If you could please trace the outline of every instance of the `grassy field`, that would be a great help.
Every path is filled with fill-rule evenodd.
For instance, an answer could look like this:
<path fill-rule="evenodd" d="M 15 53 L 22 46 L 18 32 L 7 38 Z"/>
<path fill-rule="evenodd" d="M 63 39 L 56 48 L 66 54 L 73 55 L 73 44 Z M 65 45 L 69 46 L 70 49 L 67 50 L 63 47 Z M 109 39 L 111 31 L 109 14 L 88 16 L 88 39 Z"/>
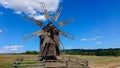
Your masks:
<path fill-rule="evenodd" d="M 37 60 L 36 56 L 37 58 L 37 55 L 0 55 L 0 68 L 11 68 L 12 66 L 13 61 L 18 58 L 22 56 L 23 57 L 25 58 L 23 59 L 30 60 Z"/>
<path fill-rule="evenodd" d="M 92 68 L 116 68 L 116 66 L 120 65 L 120 57 L 105 56 L 101 57 L 102 56 L 86 56 L 74 55 L 70 55 L 71 57 L 75 57 L 81 59 L 85 59 L 89 61 L 89 66 Z M 25 60 L 37 60 L 39 59 L 35 57 L 37 57 L 37 55 L 0 55 L 0 68 L 11 68 L 11 66 L 13 62 L 15 59 L 20 57 L 23 56 Z M 69 56 L 67 55 L 62 55 L 65 56 Z M 57 57 L 60 58 L 61 58 L 61 56 Z"/>
<path fill-rule="evenodd" d="M 104 56 L 83 56 L 77 55 L 73 55 L 73 57 L 80 58 L 81 59 L 85 59 L 89 61 L 89 66 L 92 68 L 118 68 L 116 67 L 120 65 L 120 57 Z M 120 68 L 120 67 L 119 67 L 119 68 Z"/>

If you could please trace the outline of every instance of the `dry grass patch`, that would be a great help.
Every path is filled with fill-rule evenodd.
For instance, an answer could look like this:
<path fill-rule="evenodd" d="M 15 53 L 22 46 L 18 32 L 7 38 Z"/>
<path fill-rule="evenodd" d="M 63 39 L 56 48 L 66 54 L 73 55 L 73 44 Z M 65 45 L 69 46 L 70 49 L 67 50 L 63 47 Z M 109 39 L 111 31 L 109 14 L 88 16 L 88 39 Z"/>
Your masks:
<path fill-rule="evenodd" d="M 93 67 L 97 67 L 108 68 L 112 68 L 114 65 L 114 67 L 120 65 L 120 57 L 106 56 L 86 56 L 74 55 L 70 55 L 70 56 L 82 59 L 85 59 L 89 61 L 89 66 L 93 68 Z"/>

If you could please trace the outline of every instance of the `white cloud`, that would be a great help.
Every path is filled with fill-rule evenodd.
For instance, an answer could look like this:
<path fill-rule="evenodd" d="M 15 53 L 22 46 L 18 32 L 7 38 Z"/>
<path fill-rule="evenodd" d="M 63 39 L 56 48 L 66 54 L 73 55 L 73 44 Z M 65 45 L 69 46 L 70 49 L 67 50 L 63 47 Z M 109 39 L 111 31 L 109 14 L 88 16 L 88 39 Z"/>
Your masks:
<path fill-rule="evenodd" d="M 96 40 L 103 37 L 99 36 L 95 36 L 95 37 L 90 40 Z"/>
<path fill-rule="evenodd" d="M 21 11 L 14 11 L 15 14 L 21 14 L 23 12 Z"/>
<path fill-rule="evenodd" d="M 36 15 L 35 14 L 34 19 L 38 20 L 43 19 L 41 20 L 46 20 L 44 16 L 45 15 Z"/>
<path fill-rule="evenodd" d="M 0 48 L 0 53 L 7 53 L 9 51 L 1 49 Z"/>
<path fill-rule="evenodd" d="M 96 36 L 92 38 L 82 38 L 79 40 L 84 41 L 94 41 L 103 37 L 99 36 Z"/>
<path fill-rule="evenodd" d="M 85 38 L 81 38 L 81 41 L 87 41 L 89 39 Z"/>
<path fill-rule="evenodd" d="M 43 2 L 44 1 L 47 9 L 49 12 L 55 12 L 58 7 L 59 4 L 61 0 L 5 0 L 0 0 L 0 5 L 1 5 L 5 8 L 13 9 L 14 11 L 14 13 L 19 14 L 25 13 L 26 14 L 34 16 L 36 15 L 41 16 L 41 14 L 38 14 L 42 11 L 41 10 L 40 8 L 41 8 L 39 3 L 40 1 Z M 43 21 L 43 17 L 38 17 L 41 18 Z"/>
<path fill-rule="evenodd" d="M 21 45 L 14 45 L 12 46 L 4 46 L 3 49 L 6 50 L 19 50 L 24 47 Z"/>
<path fill-rule="evenodd" d="M 102 44 L 102 42 L 96 42 L 96 44 Z"/>
<path fill-rule="evenodd" d="M 0 48 L 0 53 L 9 53 L 14 52 L 14 53 L 19 51 L 23 49 L 21 48 L 25 47 L 21 45 L 13 45 L 11 46 L 4 46 L 1 50 Z"/>

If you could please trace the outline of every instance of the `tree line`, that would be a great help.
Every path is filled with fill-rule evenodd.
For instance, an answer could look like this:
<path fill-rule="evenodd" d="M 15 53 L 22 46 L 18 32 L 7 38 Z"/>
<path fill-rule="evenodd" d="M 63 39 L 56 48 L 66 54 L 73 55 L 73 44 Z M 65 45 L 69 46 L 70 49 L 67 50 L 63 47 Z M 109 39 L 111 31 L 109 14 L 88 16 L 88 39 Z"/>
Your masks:
<path fill-rule="evenodd" d="M 120 56 L 120 48 L 110 48 L 108 49 L 71 49 L 60 51 L 64 54 L 77 55 L 89 55 L 102 56 Z"/>
<path fill-rule="evenodd" d="M 120 56 L 120 48 L 111 48 L 107 49 L 71 49 L 61 50 L 61 54 L 65 54 L 76 55 L 89 55 L 102 56 Z M 38 51 L 27 51 L 23 53 L 21 54 L 38 54 Z"/>

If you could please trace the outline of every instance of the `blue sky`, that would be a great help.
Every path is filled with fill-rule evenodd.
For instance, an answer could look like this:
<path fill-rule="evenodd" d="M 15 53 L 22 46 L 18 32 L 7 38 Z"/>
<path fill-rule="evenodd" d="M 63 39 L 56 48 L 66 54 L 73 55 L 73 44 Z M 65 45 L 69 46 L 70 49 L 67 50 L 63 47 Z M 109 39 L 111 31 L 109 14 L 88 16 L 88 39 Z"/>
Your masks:
<path fill-rule="evenodd" d="M 68 0 L 63 0 L 57 5 L 61 5 L 63 8 L 63 10 L 61 14 L 57 23 L 54 24 L 56 25 L 59 21 L 64 20 L 71 18 L 74 18 L 74 22 L 62 27 L 58 27 L 58 29 L 64 30 L 63 31 L 74 35 L 75 36 L 75 40 L 71 40 L 71 39 L 60 36 L 62 42 L 65 49 L 89 49 L 108 48 L 120 48 L 120 1 L 118 0 L 74 0 L 76 1 Z M 22 15 L 23 15 L 24 12 L 17 13 L 15 8 L 8 7 L 6 8 L 3 4 L 2 6 L 2 1 L 0 4 L 0 53 L 17 52 L 22 52 L 28 50 L 39 50 L 39 39 L 37 36 L 28 40 L 27 42 L 22 41 L 21 39 L 23 36 L 30 35 L 31 33 L 41 29 L 41 28 L 37 26 L 33 23 L 27 20 L 23 19 Z M 43 23 L 46 24 L 47 22 Z M 54 13 L 54 10 L 53 11 Z"/>

